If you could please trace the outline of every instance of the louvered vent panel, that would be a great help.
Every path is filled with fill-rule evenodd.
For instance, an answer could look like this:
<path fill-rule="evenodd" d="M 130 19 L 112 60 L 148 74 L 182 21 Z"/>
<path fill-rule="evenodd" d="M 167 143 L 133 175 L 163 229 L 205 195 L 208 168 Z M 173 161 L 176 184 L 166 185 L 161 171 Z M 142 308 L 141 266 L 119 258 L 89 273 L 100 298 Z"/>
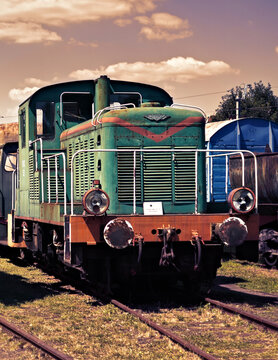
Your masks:
<path fill-rule="evenodd" d="M 172 156 L 170 152 L 144 152 L 144 158 L 143 171 L 144 201 L 172 201 Z"/>
<path fill-rule="evenodd" d="M 55 157 L 53 157 L 48 160 L 44 159 L 43 162 L 43 168 L 44 170 L 48 170 L 48 163 L 49 161 L 50 169 L 51 170 L 55 170 Z M 58 171 L 60 169 L 59 158 L 57 158 L 57 167 Z M 48 154 L 44 155 L 47 157 L 53 155 L 48 153 Z"/>
<path fill-rule="evenodd" d="M 81 200 L 85 192 L 91 188 L 93 182 L 94 176 L 94 152 L 81 152 L 77 157 L 75 161 L 75 200 Z M 75 143 L 74 149 L 71 156 L 78 150 L 85 150 L 94 149 L 94 139 L 86 140 L 86 139 Z"/>
<path fill-rule="evenodd" d="M 118 152 L 118 197 L 119 201 L 133 201 L 133 161 L 134 163 L 133 156 L 133 152 Z M 141 201 L 141 182 L 140 159 L 140 155 L 138 152 L 136 155 L 136 201 Z"/>
<path fill-rule="evenodd" d="M 94 178 L 94 162 L 95 156 L 94 152 L 90 152 L 88 153 L 89 169 L 89 184 L 91 188 Z M 89 145 L 88 149 L 94 149 L 94 140 L 92 137 L 89 141 Z"/>
<path fill-rule="evenodd" d="M 73 145 L 71 142 L 68 147 L 67 158 L 67 160 L 68 168 L 71 169 L 71 161 L 73 154 Z"/>
<path fill-rule="evenodd" d="M 56 202 L 56 180 L 55 175 L 51 175 L 50 178 L 50 201 L 52 202 Z M 63 202 L 64 200 L 64 189 L 63 184 L 64 186 L 64 181 L 63 177 L 58 176 L 58 202 Z M 47 196 L 49 196 L 48 189 L 47 191 Z"/>
<path fill-rule="evenodd" d="M 39 200 L 39 178 L 37 177 L 35 177 L 34 166 L 34 152 L 30 152 L 29 157 L 29 183 L 30 199 L 31 201 L 38 200 Z"/>
<path fill-rule="evenodd" d="M 33 196 L 34 200 L 39 200 L 39 177 L 35 177 L 34 180 L 34 194 Z"/>
<path fill-rule="evenodd" d="M 175 170 L 175 201 L 191 202 L 195 201 L 195 152 L 180 152 L 175 154 L 174 168 Z"/>
<path fill-rule="evenodd" d="M 29 186 L 30 196 L 30 200 L 34 200 L 34 163 L 33 152 L 29 153 Z"/>
<path fill-rule="evenodd" d="M 76 199 L 80 199 L 81 197 L 81 180 L 79 163 L 80 161 L 80 157 L 75 160 L 74 168 L 75 170 L 75 183 L 74 181 L 75 197 Z M 80 142 L 78 142 L 74 144 L 74 149 L 73 153 L 74 153 L 80 149 Z"/>

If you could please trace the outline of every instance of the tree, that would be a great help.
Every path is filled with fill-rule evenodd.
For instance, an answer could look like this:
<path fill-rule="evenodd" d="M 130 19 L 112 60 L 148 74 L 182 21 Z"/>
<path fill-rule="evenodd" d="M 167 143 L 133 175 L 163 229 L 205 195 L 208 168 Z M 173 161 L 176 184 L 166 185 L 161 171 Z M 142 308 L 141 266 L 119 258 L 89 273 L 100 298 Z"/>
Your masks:
<path fill-rule="evenodd" d="M 268 119 L 278 123 L 278 98 L 273 94 L 270 83 L 266 86 L 260 81 L 257 83 L 255 82 L 253 87 L 250 83 L 243 88 L 239 86 L 228 91 L 228 94 L 224 95 L 219 105 L 215 115 L 212 119 L 213 121 L 228 120 L 226 119 L 236 118 L 236 98 L 240 98 L 240 117 L 256 117 Z"/>

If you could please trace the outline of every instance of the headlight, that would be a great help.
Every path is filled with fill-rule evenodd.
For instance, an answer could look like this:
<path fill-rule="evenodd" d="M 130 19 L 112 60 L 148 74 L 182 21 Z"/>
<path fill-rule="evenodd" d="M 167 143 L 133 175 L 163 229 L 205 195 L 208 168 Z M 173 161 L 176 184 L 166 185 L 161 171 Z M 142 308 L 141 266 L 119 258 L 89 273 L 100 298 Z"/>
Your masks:
<path fill-rule="evenodd" d="M 110 201 L 108 196 L 103 190 L 99 189 L 90 189 L 84 194 L 82 202 L 83 204 L 84 209 L 90 214 L 95 215 L 102 215 L 108 209 Z"/>
<path fill-rule="evenodd" d="M 239 213 L 247 213 L 253 210 L 255 205 L 255 195 L 251 189 L 244 187 L 240 187 L 242 188 L 237 188 L 231 191 L 228 198 L 228 202 L 233 210 Z"/>

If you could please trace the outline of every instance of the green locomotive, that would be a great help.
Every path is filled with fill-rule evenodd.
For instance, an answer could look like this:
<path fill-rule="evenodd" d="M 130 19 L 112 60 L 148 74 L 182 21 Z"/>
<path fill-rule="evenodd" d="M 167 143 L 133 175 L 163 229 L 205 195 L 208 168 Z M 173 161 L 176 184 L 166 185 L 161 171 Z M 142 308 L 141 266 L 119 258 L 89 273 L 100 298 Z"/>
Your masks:
<path fill-rule="evenodd" d="M 14 199 L 10 203 L 10 210 L 3 215 L 4 223 L 7 217 L 7 245 L 20 248 L 22 253 L 32 252 L 34 256 L 72 268 L 99 284 L 105 284 L 107 291 L 113 289 L 114 284 L 125 283 L 132 278 L 146 274 L 152 277 L 170 276 L 173 280 L 180 279 L 189 284 L 213 279 L 220 264 L 223 242 L 235 243 L 256 235 L 257 227 L 247 225 L 250 219 L 254 222 L 257 214 L 246 214 L 254 208 L 249 207 L 235 216 L 229 211 L 222 213 L 212 212 L 206 201 L 206 183 L 204 139 L 205 118 L 202 110 L 174 105 L 171 97 L 163 90 L 154 86 L 137 83 L 111 80 L 104 75 L 96 80 L 78 81 L 47 86 L 39 90 L 19 106 L 19 136 L 17 168 L 14 172 Z"/>

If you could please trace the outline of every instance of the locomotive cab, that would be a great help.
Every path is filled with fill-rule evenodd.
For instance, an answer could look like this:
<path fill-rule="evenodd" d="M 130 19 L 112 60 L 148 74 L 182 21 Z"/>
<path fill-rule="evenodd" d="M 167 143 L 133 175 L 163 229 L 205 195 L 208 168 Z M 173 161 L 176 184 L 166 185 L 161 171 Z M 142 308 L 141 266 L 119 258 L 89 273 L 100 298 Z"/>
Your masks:
<path fill-rule="evenodd" d="M 16 181 L 15 174 L 17 166 L 17 156 L 18 142 L 12 142 L 10 143 L 6 143 L 0 150 L 1 161 L 0 166 L 0 244 L 7 245 L 7 218 L 9 213 L 14 209 L 15 201 L 15 196 L 12 185 Z"/>

